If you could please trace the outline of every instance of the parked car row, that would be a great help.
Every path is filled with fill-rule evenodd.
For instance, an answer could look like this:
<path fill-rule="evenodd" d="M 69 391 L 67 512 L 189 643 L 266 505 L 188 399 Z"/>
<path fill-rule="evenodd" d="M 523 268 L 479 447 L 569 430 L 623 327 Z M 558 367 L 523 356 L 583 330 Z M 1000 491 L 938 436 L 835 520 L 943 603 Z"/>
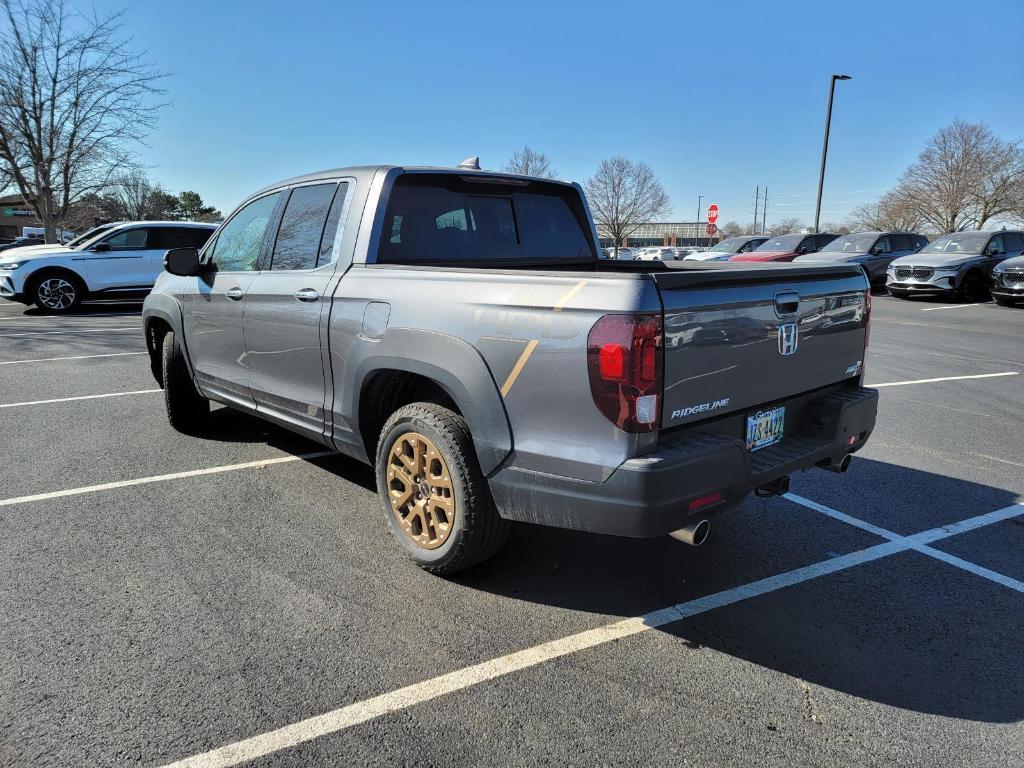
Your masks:
<path fill-rule="evenodd" d="M 73 310 L 86 298 L 139 297 L 148 293 L 163 270 L 164 254 L 170 249 L 182 247 L 202 247 L 217 227 L 212 224 L 185 222 L 163 222 L 145 221 L 107 224 L 95 228 L 64 245 L 50 244 L 11 249 L 0 254 L 0 297 L 36 306 L 50 313 L 63 313 Z"/>

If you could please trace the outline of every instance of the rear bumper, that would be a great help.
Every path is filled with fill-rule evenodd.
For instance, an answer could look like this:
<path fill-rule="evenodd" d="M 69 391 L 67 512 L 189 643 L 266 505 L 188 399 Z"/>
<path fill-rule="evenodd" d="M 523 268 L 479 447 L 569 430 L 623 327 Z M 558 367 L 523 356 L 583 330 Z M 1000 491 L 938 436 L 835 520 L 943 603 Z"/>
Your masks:
<path fill-rule="evenodd" d="M 501 516 L 507 519 L 585 531 L 640 538 L 659 536 L 678 529 L 695 520 L 738 504 L 751 490 L 791 473 L 829 460 L 838 462 L 845 454 L 860 449 L 874 428 L 877 406 L 877 390 L 865 388 L 837 388 L 825 394 L 807 396 L 778 404 L 792 405 L 800 423 L 795 434 L 780 443 L 753 453 L 746 450 L 744 439 L 733 426 L 743 419 L 735 416 L 720 423 L 694 427 L 662 441 L 655 452 L 624 462 L 601 484 L 509 468 L 502 470 L 490 479 L 491 489 Z M 721 493 L 721 500 L 691 512 L 691 503 Z"/>

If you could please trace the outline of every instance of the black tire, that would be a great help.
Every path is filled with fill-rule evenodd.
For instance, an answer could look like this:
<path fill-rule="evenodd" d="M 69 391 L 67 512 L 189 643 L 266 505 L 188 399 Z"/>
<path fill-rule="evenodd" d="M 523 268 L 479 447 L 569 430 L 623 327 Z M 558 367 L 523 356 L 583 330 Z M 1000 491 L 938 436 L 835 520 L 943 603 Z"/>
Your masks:
<path fill-rule="evenodd" d="M 968 302 L 979 302 L 987 298 L 988 293 L 984 278 L 981 273 L 976 270 L 972 270 L 965 275 L 957 292 L 958 297 L 961 301 Z"/>
<path fill-rule="evenodd" d="M 56 315 L 68 313 L 78 308 L 83 300 L 86 288 L 81 279 L 70 273 L 49 271 L 33 277 L 28 294 L 29 298 L 43 313 Z"/>
<path fill-rule="evenodd" d="M 1014 307 L 1014 301 L 1007 299 L 999 297 L 994 296 L 993 298 L 996 304 L 1000 306 L 1007 307 Z"/>
<path fill-rule="evenodd" d="M 384 425 L 378 444 L 375 464 L 377 485 L 382 507 L 392 533 L 410 558 L 424 570 L 442 576 L 452 575 L 479 564 L 496 554 L 506 541 L 511 524 L 499 517 L 487 482 L 480 469 L 468 425 L 461 416 L 446 408 L 432 403 L 413 403 L 396 410 Z M 391 489 L 387 478 L 393 449 L 400 438 L 409 433 L 417 433 L 431 440 L 443 460 L 450 478 L 455 511 L 447 538 L 437 548 L 431 549 L 418 545 L 404 529 L 391 500 Z"/>
<path fill-rule="evenodd" d="M 187 434 L 194 434 L 200 431 L 208 421 L 211 403 L 198 392 L 190 375 L 184 355 L 173 331 L 168 331 L 164 337 L 162 347 L 162 382 L 165 398 L 165 405 L 169 423 L 175 430 Z"/>

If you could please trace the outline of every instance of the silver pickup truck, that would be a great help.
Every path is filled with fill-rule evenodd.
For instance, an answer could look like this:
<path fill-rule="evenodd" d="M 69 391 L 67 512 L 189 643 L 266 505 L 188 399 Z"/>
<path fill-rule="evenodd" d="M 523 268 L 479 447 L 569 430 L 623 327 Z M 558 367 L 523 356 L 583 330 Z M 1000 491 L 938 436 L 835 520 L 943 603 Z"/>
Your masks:
<path fill-rule="evenodd" d="M 202 431 L 212 400 L 262 417 L 374 466 L 384 515 L 398 541 L 415 562 L 434 573 L 451 574 L 483 561 L 502 546 L 511 520 L 632 537 L 674 536 L 695 545 L 705 539 L 710 515 L 733 507 L 751 492 L 784 493 L 790 472 L 815 466 L 842 472 L 873 430 L 878 393 L 862 386 L 870 313 L 868 285 L 860 267 L 603 260 L 584 194 L 578 185 L 471 169 L 374 166 L 346 168 L 304 176 L 270 186 L 241 203 L 202 249 L 173 249 L 142 313 L 153 373 L 164 389 L 169 423 L 185 432 Z"/>

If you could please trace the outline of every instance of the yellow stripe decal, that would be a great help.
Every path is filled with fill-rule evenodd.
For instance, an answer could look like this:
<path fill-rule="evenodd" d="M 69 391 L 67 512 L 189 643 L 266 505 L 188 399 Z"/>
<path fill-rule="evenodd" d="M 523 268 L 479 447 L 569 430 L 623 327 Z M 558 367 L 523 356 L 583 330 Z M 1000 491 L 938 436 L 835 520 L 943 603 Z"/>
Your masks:
<path fill-rule="evenodd" d="M 501 389 L 502 396 L 505 397 L 518 377 L 529 358 L 538 344 L 538 340 L 530 340 L 517 361 Z"/>
<path fill-rule="evenodd" d="M 562 297 L 556 302 L 553 308 L 556 312 L 561 311 L 570 300 L 588 283 L 585 279 L 579 282 Z"/>
<path fill-rule="evenodd" d="M 518 359 L 502 387 L 501 392 L 502 398 L 506 397 L 508 393 L 520 374 L 539 342 L 539 340 L 530 340 Z M 576 294 L 588 283 L 585 279 L 579 282 L 558 300 L 553 307 L 554 312 L 560 312 Z"/>

